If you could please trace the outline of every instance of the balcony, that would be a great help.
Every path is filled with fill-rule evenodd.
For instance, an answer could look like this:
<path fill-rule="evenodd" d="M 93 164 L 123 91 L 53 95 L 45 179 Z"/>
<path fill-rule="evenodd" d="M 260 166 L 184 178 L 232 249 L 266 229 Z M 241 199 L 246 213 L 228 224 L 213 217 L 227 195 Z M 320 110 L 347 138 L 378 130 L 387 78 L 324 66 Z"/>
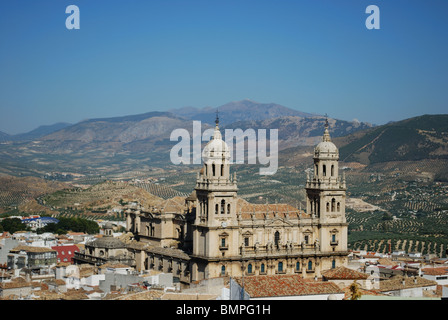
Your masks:
<path fill-rule="evenodd" d="M 300 245 L 289 246 L 283 245 L 269 247 L 267 246 L 257 246 L 255 249 L 255 246 L 248 246 L 240 247 L 240 254 L 245 258 L 269 257 L 284 256 L 294 256 L 310 254 L 315 254 L 317 247 L 313 244 L 306 244 L 302 246 Z"/>
<path fill-rule="evenodd" d="M 75 263 L 86 263 L 94 265 L 99 265 L 103 264 L 107 262 L 107 259 L 98 257 L 91 255 L 86 254 L 77 252 L 76 251 L 73 259 Z"/>

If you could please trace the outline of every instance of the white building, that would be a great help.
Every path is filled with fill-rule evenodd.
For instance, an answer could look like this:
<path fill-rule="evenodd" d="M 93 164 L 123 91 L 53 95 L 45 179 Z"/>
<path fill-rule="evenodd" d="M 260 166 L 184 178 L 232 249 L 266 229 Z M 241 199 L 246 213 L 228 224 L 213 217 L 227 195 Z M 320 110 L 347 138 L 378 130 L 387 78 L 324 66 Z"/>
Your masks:
<path fill-rule="evenodd" d="M 432 268 L 423 268 L 422 270 L 423 278 L 437 282 L 438 285 L 448 285 L 448 267 L 436 267 Z"/>

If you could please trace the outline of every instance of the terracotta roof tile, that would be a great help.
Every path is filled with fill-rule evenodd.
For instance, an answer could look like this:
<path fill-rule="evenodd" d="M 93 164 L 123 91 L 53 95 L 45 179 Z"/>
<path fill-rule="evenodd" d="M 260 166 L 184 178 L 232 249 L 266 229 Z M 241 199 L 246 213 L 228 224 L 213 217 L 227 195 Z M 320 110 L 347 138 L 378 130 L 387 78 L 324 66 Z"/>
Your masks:
<path fill-rule="evenodd" d="M 1 282 L 0 284 L 0 288 L 5 289 L 19 288 L 30 287 L 32 286 L 31 282 L 21 281 L 13 281 L 15 280 L 8 282 Z"/>
<path fill-rule="evenodd" d="M 392 266 L 396 266 L 400 264 L 397 262 L 395 262 L 387 258 L 382 258 L 378 259 L 377 263 L 381 265 Z"/>
<path fill-rule="evenodd" d="M 423 268 L 422 271 L 425 275 L 447 275 L 448 273 L 448 267 L 436 267 L 434 268 Z"/>
<path fill-rule="evenodd" d="M 45 247 L 35 247 L 23 245 L 20 245 L 9 251 L 12 252 L 18 252 L 22 251 L 31 252 L 56 252 L 55 250 Z"/>
<path fill-rule="evenodd" d="M 394 276 L 390 280 L 386 280 L 380 281 L 380 287 L 379 291 L 384 292 L 404 289 L 407 288 L 414 288 L 432 286 L 436 286 L 437 282 L 420 277 L 413 277 Z"/>
<path fill-rule="evenodd" d="M 322 276 L 326 278 L 328 280 L 363 280 L 368 278 L 368 275 L 364 273 L 359 272 L 355 270 L 341 266 L 336 268 L 327 270 L 323 272 L 322 271 Z"/>
<path fill-rule="evenodd" d="M 288 216 L 289 218 L 306 217 L 307 215 L 302 211 L 291 205 L 282 203 L 270 204 L 256 204 L 250 203 L 243 199 L 238 198 L 237 205 L 237 213 L 241 213 L 242 219 L 251 219 L 253 214 L 256 219 L 274 218 L 276 216 L 280 218 L 285 218 Z"/>
<path fill-rule="evenodd" d="M 181 197 L 174 197 L 164 201 L 161 205 L 162 209 L 162 211 L 168 213 L 168 212 L 173 213 L 171 212 L 177 213 L 181 213 L 184 211 L 185 207 L 185 198 Z"/>
<path fill-rule="evenodd" d="M 267 276 L 254 276 L 244 277 L 244 287 L 246 292 L 253 298 L 273 297 L 290 296 L 316 295 L 321 294 L 328 294 L 343 293 L 343 291 L 335 284 L 331 282 L 324 282 L 306 281 L 297 275 L 274 275 L 270 276 L 266 275 Z M 242 284 L 241 277 L 235 279 L 241 286 Z"/>

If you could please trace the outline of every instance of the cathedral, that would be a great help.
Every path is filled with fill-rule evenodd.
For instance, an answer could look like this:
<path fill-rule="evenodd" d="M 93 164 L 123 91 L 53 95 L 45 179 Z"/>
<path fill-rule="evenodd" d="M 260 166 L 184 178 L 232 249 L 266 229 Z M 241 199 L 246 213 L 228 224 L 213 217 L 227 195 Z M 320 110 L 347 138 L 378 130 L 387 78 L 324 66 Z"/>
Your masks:
<path fill-rule="evenodd" d="M 172 273 L 180 282 L 185 284 L 205 279 L 225 276 L 238 277 L 245 275 L 297 274 L 305 278 L 321 277 L 322 271 L 347 265 L 347 224 L 345 214 L 345 197 L 346 191 L 345 176 L 340 177 L 338 167 L 339 151 L 331 140 L 327 121 L 324 130 L 322 141 L 314 148 L 314 172 L 312 176 L 308 175 L 306 182 L 306 211 L 287 204 L 252 204 L 238 197 L 238 183 L 236 175 L 231 175 L 230 150 L 222 138 L 217 118 L 213 136 L 203 150 L 203 167 L 198 171 L 195 189 L 187 199 L 178 198 L 169 199 L 157 207 L 145 208 L 131 208 L 126 211 L 126 220 L 127 231 L 133 234 L 133 240 L 128 246 L 129 253 L 134 259 L 134 266 L 138 271 L 155 270 Z"/>

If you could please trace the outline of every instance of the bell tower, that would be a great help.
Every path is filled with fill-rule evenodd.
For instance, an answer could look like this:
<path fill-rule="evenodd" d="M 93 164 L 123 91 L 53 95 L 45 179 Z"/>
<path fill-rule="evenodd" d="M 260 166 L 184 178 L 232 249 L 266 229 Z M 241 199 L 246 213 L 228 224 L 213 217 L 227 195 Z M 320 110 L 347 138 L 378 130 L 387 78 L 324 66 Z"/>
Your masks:
<path fill-rule="evenodd" d="M 230 151 L 227 144 L 223 141 L 219 126 L 219 119 L 217 115 L 213 137 L 204 148 L 202 154 L 203 166 L 197 176 L 196 187 L 196 216 L 193 226 L 193 256 L 195 261 L 192 266 L 193 279 L 198 280 L 210 277 L 217 277 L 226 273 L 227 257 L 238 255 L 238 226 L 236 205 L 237 201 L 237 184 L 236 175 L 232 176 L 230 172 Z"/>
<path fill-rule="evenodd" d="M 236 223 L 236 207 L 237 185 L 236 176 L 230 176 L 230 152 L 226 143 L 222 140 L 222 136 L 219 127 L 219 118 L 217 117 L 215 123 L 216 123 L 213 136 L 202 152 L 203 166 L 198 175 L 195 189 L 198 201 L 197 206 L 197 212 L 195 224 L 205 225 L 209 227 L 213 227 L 222 226 L 223 223 L 229 226 Z"/>
<path fill-rule="evenodd" d="M 344 174 L 340 177 L 338 164 L 339 158 L 339 151 L 332 141 L 329 132 L 329 128 L 328 119 L 326 119 L 324 132 L 322 140 L 314 149 L 314 172 L 311 178 L 308 174 L 306 184 L 307 206 L 307 213 L 311 214 L 313 218 L 317 218 L 321 227 L 319 233 L 320 243 L 322 252 L 329 252 L 346 251 L 347 235 L 347 226 L 345 214 L 346 183 Z"/>

